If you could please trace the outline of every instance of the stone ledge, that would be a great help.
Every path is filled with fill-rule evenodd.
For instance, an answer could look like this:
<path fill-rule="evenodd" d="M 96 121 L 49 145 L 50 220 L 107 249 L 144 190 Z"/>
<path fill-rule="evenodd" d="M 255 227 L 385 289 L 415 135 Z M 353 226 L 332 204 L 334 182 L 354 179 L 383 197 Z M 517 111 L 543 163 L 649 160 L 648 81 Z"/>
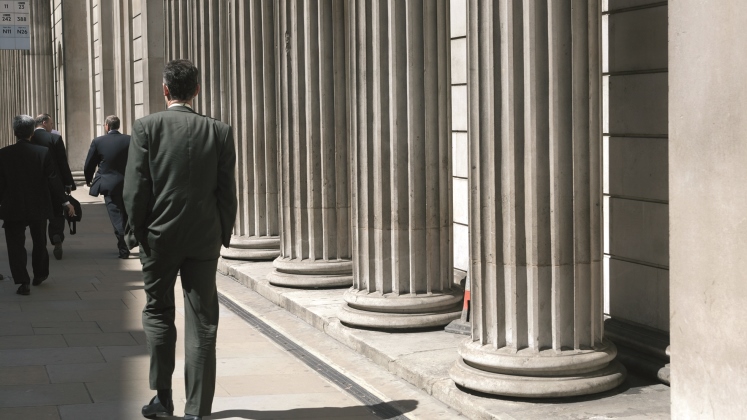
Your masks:
<path fill-rule="evenodd" d="M 475 419 L 565 419 L 603 416 L 610 418 L 636 416 L 643 418 L 669 418 L 670 402 L 669 387 L 632 375 L 617 389 L 595 395 L 571 398 L 538 400 L 494 397 L 464 391 L 456 386 L 447 373 L 458 357 L 457 348 L 466 338 L 462 335 L 450 334 L 441 329 L 394 333 L 350 328 L 340 323 L 336 315 L 343 302 L 344 289 L 293 289 L 270 285 L 266 277 L 273 269 L 272 262 L 251 262 L 220 259 L 218 271 L 250 289 L 346 346 L 363 355 L 389 372 L 419 388 L 468 417 Z"/>

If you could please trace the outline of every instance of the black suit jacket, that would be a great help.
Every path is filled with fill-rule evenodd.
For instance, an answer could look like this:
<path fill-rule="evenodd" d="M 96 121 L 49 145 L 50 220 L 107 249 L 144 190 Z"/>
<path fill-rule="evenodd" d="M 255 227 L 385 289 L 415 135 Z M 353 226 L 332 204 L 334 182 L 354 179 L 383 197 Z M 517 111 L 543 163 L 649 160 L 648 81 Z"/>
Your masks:
<path fill-rule="evenodd" d="M 121 191 L 123 186 L 125 169 L 127 164 L 128 150 L 130 142 L 130 136 L 122 134 L 118 132 L 114 132 L 95 138 L 92 142 L 84 166 L 84 171 L 86 182 L 91 185 L 89 194 L 93 196 L 98 196 L 99 194 L 110 195 L 112 192 Z M 98 165 L 98 171 L 94 175 Z"/>
<path fill-rule="evenodd" d="M 49 149 L 31 143 L 25 140 L 19 139 L 16 144 L 0 149 L 0 218 L 6 221 L 44 220 L 53 217 L 53 202 L 58 209 L 67 199 L 61 181 L 57 174 Z"/>
<path fill-rule="evenodd" d="M 62 135 L 50 133 L 43 129 L 36 129 L 30 143 L 49 148 L 52 155 L 52 158 L 61 181 L 64 186 L 68 185 L 75 189 L 75 185 L 69 165 L 66 152 L 65 146 L 61 136 Z"/>

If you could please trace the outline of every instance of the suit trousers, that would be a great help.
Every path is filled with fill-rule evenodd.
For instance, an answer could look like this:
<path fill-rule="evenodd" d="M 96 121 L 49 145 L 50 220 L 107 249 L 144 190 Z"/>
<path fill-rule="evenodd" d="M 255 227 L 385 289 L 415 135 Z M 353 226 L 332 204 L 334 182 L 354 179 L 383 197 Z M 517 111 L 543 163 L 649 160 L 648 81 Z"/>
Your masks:
<path fill-rule="evenodd" d="M 26 267 L 27 263 L 27 255 L 25 244 L 26 237 L 25 231 L 28 225 L 33 245 L 32 252 L 32 267 L 34 278 L 48 277 L 49 273 L 49 255 L 46 246 L 46 220 L 34 220 L 32 221 L 5 221 L 4 225 L 10 270 L 14 280 L 15 284 L 29 284 L 30 280 L 28 272 Z"/>
<path fill-rule="evenodd" d="M 54 239 L 55 235 L 59 236 L 59 242 L 62 243 L 65 237 L 64 233 L 65 225 L 65 220 L 64 216 L 60 215 L 58 217 L 54 217 L 49 219 L 48 229 L 48 233 L 50 241 L 54 246 L 55 242 Z"/>
<path fill-rule="evenodd" d="M 173 372 L 175 367 L 175 348 L 177 333 L 175 325 L 175 304 L 174 287 L 178 272 L 180 274 L 184 298 L 185 336 L 185 365 L 184 370 L 186 397 L 185 413 L 203 416 L 210 416 L 216 381 L 216 342 L 219 317 L 219 308 L 216 283 L 217 258 L 203 259 L 181 255 L 177 252 L 151 250 L 148 255 L 140 253 L 147 300 L 142 319 L 150 357 L 150 389 L 171 389 Z"/>
<path fill-rule="evenodd" d="M 121 191 L 105 195 L 105 204 L 117 241 L 118 249 L 121 251 L 129 251 L 124 238 L 125 233 L 124 228 L 127 222 L 127 216 L 124 208 L 124 204 Z"/>

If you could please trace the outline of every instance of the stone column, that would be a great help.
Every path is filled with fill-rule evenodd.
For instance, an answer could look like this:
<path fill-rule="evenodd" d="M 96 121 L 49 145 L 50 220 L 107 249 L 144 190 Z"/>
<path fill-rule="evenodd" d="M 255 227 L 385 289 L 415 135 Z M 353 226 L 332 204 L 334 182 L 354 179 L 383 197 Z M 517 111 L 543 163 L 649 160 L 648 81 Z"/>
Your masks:
<path fill-rule="evenodd" d="M 355 326 L 402 329 L 444 325 L 460 316 L 463 291 L 453 283 L 453 259 L 451 225 L 451 169 L 449 60 L 449 3 L 442 1 L 375 2 L 357 1 L 348 3 L 349 81 L 352 184 L 352 239 L 354 266 L 353 287 L 343 295 L 346 302 L 339 314 L 341 322 Z"/>
<path fill-rule="evenodd" d="M 237 1 L 228 3 L 231 10 L 229 41 L 230 70 L 231 118 L 237 152 L 237 187 L 239 206 L 234 233 L 229 248 L 222 248 L 221 256 L 225 258 L 247 260 L 270 260 L 280 256 L 278 185 L 277 108 L 275 35 L 274 28 L 276 18 L 273 0 Z"/>
<path fill-rule="evenodd" d="M 26 111 L 34 117 L 41 113 L 55 114 L 54 103 L 54 85 L 52 57 L 52 43 L 50 2 L 45 1 L 41 2 L 30 2 L 30 13 L 31 49 L 27 54 L 31 80 L 27 86 L 31 93 L 29 97 L 30 101 Z"/>
<path fill-rule="evenodd" d="M 294 0 L 280 0 L 279 7 L 280 34 L 284 34 L 284 47 L 280 55 L 280 166 L 281 240 L 280 255 L 274 262 L 275 270 L 267 277 L 272 284 L 295 287 L 321 287 L 350 286 L 352 282 L 352 267 L 350 243 L 350 207 L 348 177 L 348 137 L 346 119 L 344 8 L 346 0 L 326 0 L 301 2 Z"/>
<path fill-rule="evenodd" d="M 92 93 L 90 82 L 93 77 L 93 73 L 88 65 L 92 53 L 88 36 L 90 26 L 80 21 L 90 15 L 90 8 L 82 1 L 62 1 L 60 5 L 61 13 L 61 37 L 57 40 L 62 49 L 62 59 L 60 63 L 60 96 L 59 100 L 60 114 L 59 119 L 64 120 L 64 125 L 61 131 L 67 148 L 69 165 L 73 172 L 82 171 L 91 140 L 95 137 L 90 121 L 94 111 L 90 99 Z"/>
<path fill-rule="evenodd" d="M 132 0 L 133 32 L 133 44 L 135 75 L 135 118 L 139 118 L 165 109 L 165 103 L 162 86 L 162 74 L 165 56 L 164 3 L 158 1 Z"/>
<path fill-rule="evenodd" d="M 94 0 L 92 11 L 93 24 L 94 78 L 95 113 L 91 116 L 93 120 L 93 130 L 96 136 L 105 134 L 103 126 L 105 117 L 115 112 L 116 99 L 114 65 L 114 49 L 113 6 L 113 2 L 102 0 Z M 118 66 L 125 64 L 117 62 Z"/>
<path fill-rule="evenodd" d="M 114 81 L 116 102 L 115 107 L 115 113 L 121 120 L 120 130 L 124 133 L 130 133 L 130 128 L 134 122 L 133 73 L 132 46 L 131 13 L 130 0 L 124 0 L 119 2 L 114 2 L 112 6 L 113 17 L 112 15 L 114 37 L 113 41 L 114 45 Z"/>
<path fill-rule="evenodd" d="M 456 384 L 481 392 L 516 397 L 555 397 L 588 394 L 612 389 L 624 380 L 625 369 L 613 360 L 617 351 L 612 343 L 603 338 L 603 290 L 601 264 L 601 90 L 599 13 L 598 2 L 583 0 L 556 2 L 469 0 L 468 5 L 469 115 L 470 149 L 470 222 L 472 337 L 459 348 L 460 357 L 450 373 Z"/>
<path fill-rule="evenodd" d="M 747 56 L 741 53 L 747 43 L 747 14 L 743 7 L 735 8 L 735 2 L 670 1 L 668 7 L 669 72 L 668 82 L 669 170 L 669 223 L 671 356 L 671 415 L 673 419 L 730 419 L 743 417 L 747 407 L 744 390 L 747 386 L 747 360 L 744 356 L 744 340 L 741 333 L 747 325 L 747 284 L 742 260 L 747 253 L 747 237 L 745 180 L 747 176 L 747 144 L 743 135 L 747 129 L 747 86 L 744 82 L 744 70 L 747 65 Z"/>

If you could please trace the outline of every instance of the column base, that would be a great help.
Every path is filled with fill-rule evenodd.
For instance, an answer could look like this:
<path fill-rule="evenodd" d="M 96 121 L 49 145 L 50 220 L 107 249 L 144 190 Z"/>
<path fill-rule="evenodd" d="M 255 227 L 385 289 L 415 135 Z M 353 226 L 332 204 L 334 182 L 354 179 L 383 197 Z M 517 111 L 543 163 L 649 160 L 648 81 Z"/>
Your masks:
<path fill-rule="evenodd" d="M 405 295 L 385 294 L 378 292 L 371 293 L 350 288 L 343 296 L 346 302 L 338 313 L 338 317 L 342 323 L 352 326 L 381 329 L 408 329 L 438 327 L 443 326 L 461 316 L 463 292 L 461 288 L 455 287 L 450 291 L 440 293 L 416 295 L 409 294 Z"/>
<path fill-rule="evenodd" d="M 450 371 L 451 378 L 462 387 L 485 393 L 511 397 L 534 398 L 547 398 L 577 396 L 602 392 L 615 388 L 623 382 L 627 372 L 623 365 L 613 360 L 616 354 L 615 345 L 605 340 L 599 348 L 586 350 L 565 350 L 558 352 L 551 350 L 544 350 L 539 353 L 526 349 L 515 352 L 509 348 L 494 349 L 490 346 L 481 346 L 478 342 L 468 341 L 459 348 L 460 357 Z"/>
<path fill-rule="evenodd" d="M 347 287 L 352 284 L 352 262 L 348 260 L 334 260 L 330 261 L 320 260 L 301 260 L 278 257 L 273 263 L 275 270 L 266 277 L 270 283 L 277 286 L 300 288 L 320 288 Z"/>
<path fill-rule="evenodd" d="M 258 237 L 245 237 L 233 236 L 228 248 L 222 247 L 220 253 L 221 257 L 228 259 L 247 260 L 271 260 L 277 258 L 280 254 L 280 240 L 278 236 Z"/>

